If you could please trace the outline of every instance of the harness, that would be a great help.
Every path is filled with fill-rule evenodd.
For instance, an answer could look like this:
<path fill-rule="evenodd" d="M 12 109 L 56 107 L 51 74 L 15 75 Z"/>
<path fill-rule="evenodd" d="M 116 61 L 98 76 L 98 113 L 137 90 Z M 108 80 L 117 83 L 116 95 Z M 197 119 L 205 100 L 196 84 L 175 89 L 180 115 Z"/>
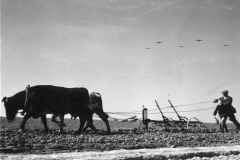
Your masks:
<path fill-rule="evenodd" d="M 26 95 L 25 93 L 25 101 L 23 110 L 21 114 L 22 115 L 24 115 L 26 111 L 27 103 L 28 95 L 28 91 L 30 87 L 30 85 L 27 85 L 25 91 Z"/>

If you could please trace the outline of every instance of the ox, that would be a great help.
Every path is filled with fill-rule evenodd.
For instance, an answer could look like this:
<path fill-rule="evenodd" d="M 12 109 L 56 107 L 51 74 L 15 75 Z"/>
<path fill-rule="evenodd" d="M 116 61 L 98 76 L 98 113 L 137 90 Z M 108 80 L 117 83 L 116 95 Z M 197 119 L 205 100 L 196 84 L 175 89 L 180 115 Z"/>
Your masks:
<path fill-rule="evenodd" d="M 109 124 L 108 119 L 109 116 L 103 111 L 102 99 L 100 93 L 92 92 L 91 92 L 89 96 L 89 102 L 90 116 L 88 116 L 87 124 L 83 129 L 84 132 L 88 127 L 90 127 L 94 130 L 96 131 L 95 127 L 93 125 L 93 114 L 95 113 L 103 120 L 107 127 L 107 132 L 110 133 L 111 131 Z"/>
<path fill-rule="evenodd" d="M 20 129 L 24 129 L 25 124 L 27 120 L 31 117 L 33 118 L 37 118 L 41 117 L 42 122 L 47 133 L 49 129 L 47 125 L 46 114 L 50 114 L 59 115 L 61 120 L 60 133 L 65 133 L 63 132 L 64 120 L 64 114 L 70 114 L 75 117 L 79 116 L 80 120 L 80 124 L 79 128 L 75 133 L 80 133 L 83 127 L 90 112 L 88 108 L 89 100 L 89 94 L 87 88 L 67 88 L 48 85 L 40 85 L 29 88 L 29 94 L 28 92 L 26 107 L 25 104 L 25 100 L 26 96 L 24 91 L 18 93 L 11 97 L 4 97 L 2 101 L 4 104 L 6 110 L 6 114 L 8 122 L 12 122 L 16 116 L 19 109 L 23 109 L 26 113 L 20 126 Z"/>
<path fill-rule="evenodd" d="M 87 131 L 85 130 L 89 127 L 96 132 L 97 131 L 94 125 L 93 124 L 93 114 L 95 113 L 103 120 L 107 127 L 107 132 L 110 133 L 111 133 L 111 131 L 108 120 L 109 116 L 103 111 L 102 99 L 100 93 L 92 92 L 91 92 L 89 96 L 89 105 L 90 113 L 87 118 L 87 123 L 85 127 L 84 126 L 83 131 Z M 52 121 L 57 122 L 56 119 L 58 115 L 53 115 L 52 120 Z M 73 116 L 72 116 L 72 118 L 77 118 Z"/>

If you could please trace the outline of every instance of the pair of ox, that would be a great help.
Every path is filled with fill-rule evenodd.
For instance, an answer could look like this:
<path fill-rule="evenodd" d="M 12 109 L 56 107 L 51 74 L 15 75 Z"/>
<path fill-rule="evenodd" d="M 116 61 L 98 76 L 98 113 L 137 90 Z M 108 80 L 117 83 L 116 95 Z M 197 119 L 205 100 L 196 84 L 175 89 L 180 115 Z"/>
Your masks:
<path fill-rule="evenodd" d="M 55 118 L 58 117 L 60 118 L 60 133 L 64 133 L 63 129 L 64 123 L 64 116 L 69 113 L 73 118 L 79 117 L 80 121 L 79 129 L 75 132 L 76 134 L 80 133 L 85 130 L 89 127 L 96 131 L 96 129 L 93 124 L 93 114 L 95 113 L 106 123 L 108 133 L 111 133 L 110 127 L 108 121 L 108 115 L 103 111 L 101 95 L 98 93 L 93 92 L 89 94 L 88 90 L 85 88 L 67 88 L 48 85 L 39 85 L 28 88 L 27 92 L 23 91 L 19 92 L 11 97 L 5 97 L 1 100 L 4 104 L 6 112 L 6 115 L 8 122 L 12 122 L 16 116 L 19 110 L 24 110 L 25 114 L 22 122 L 20 126 L 20 130 L 23 130 L 26 122 L 29 118 L 37 118 L 41 117 L 42 122 L 47 133 L 49 129 L 47 123 L 46 114 L 53 114 L 52 121 L 56 122 Z M 87 120 L 87 123 L 85 127 L 84 126 Z"/>

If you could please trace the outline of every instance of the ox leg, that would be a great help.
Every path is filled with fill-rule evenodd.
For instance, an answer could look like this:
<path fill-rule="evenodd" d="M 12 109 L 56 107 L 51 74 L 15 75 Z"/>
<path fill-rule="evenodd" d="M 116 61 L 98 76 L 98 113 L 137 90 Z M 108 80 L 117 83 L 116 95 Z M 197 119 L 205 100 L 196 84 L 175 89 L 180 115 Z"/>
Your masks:
<path fill-rule="evenodd" d="M 20 130 L 18 131 L 23 131 L 27 120 L 31 117 L 29 114 L 26 114 L 24 117 L 22 122 L 20 126 Z"/>
<path fill-rule="evenodd" d="M 97 131 L 96 127 L 92 124 L 94 123 L 92 123 L 88 126 L 96 133 Z"/>
<path fill-rule="evenodd" d="M 74 133 L 76 134 L 80 134 L 84 126 L 86 121 L 86 117 L 84 116 L 79 116 L 80 121 L 80 125 L 79 129 Z"/>
<path fill-rule="evenodd" d="M 96 112 L 97 115 L 103 120 L 107 127 L 107 132 L 110 133 L 111 133 L 111 130 L 109 125 L 108 118 L 109 117 L 106 113 L 102 111 L 103 112 Z"/>
<path fill-rule="evenodd" d="M 86 130 L 89 126 L 95 133 L 97 130 L 93 124 L 93 117 L 92 119 L 93 115 L 92 113 L 91 116 L 88 117 L 87 121 L 87 125 L 83 128 L 83 132 L 86 131 Z"/>
<path fill-rule="evenodd" d="M 82 131 L 85 132 L 89 126 L 88 123 L 83 129 Z"/>
<path fill-rule="evenodd" d="M 88 124 L 83 128 L 82 132 L 85 132 L 89 126 L 96 134 L 96 132 L 97 130 L 95 126 L 94 125 L 90 125 Z M 88 123 L 88 122 L 87 121 L 87 123 Z"/>
<path fill-rule="evenodd" d="M 61 124 L 60 125 L 60 133 L 62 134 L 66 133 L 63 131 L 64 121 L 64 115 L 61 115 L 59 116 Z"/>
<path fill-rule="evenodd" d="M 82 132 L 85 132 L 88 128 L 89 127 L 90 127 L 88 120 L 86 125 L 82 130 Z"/>
<path fill-rule="evenodd" d="M 47 127 L 47 122 L 46 115 L 42 115 L 44 116 L 41 116 L 41 120 L 44 126 L 44 127 L 46 134 L 49 130 L 48 125 Z"/>

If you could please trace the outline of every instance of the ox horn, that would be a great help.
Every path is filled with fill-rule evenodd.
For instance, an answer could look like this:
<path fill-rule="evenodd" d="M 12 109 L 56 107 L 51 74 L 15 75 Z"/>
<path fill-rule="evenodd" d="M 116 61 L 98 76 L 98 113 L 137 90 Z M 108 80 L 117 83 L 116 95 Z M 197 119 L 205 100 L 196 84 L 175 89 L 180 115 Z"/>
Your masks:
<path fill-rule="evenodd" d="M 8 97 L 4 97 L 2 100 L 2 102 L 6 102 L 7 98 Z"/>

